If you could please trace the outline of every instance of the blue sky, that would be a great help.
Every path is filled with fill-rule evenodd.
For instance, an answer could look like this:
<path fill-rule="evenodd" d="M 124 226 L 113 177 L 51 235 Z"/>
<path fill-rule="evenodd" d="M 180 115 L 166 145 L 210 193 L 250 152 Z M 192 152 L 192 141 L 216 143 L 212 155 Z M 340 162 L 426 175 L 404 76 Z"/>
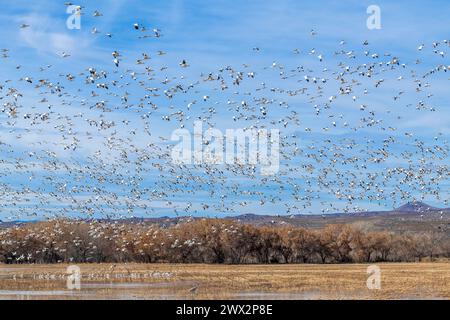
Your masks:
<path fill-rule="evenodd" d="M 7 48 L 9 57 L 0 60 L 0 81 L 3 85 L 3 102 L 13 101 L 7 90 L 10 86 L 19 90 L 20 116 L 12 120 L 4 113 L 0 114 L 0 151 L 2 162 L 0 182 L 3 186 L 0 219 L 36 218 L 58 214 L 83 215 L 163 215 L 188 214 L 216 216 L 241 213 L 267 213 L 280 214 L 333 212 L 346 209 L 390 209 L 416 197 L 436 206 L 448 206 L 448 138 L 450 133 L 449 74 L 440 72 L 421 81 L 430 86 L 417 94 L 414 80 L 439 65 L 450 65 L 448 44 L 441 43 L 439 48 L 448 54 L 443 58 L 433 52 L 432 42 L 448 39 L 450 28 L 447 15 L 450 5 L 447 1 L 365 1 L 275 1 L 111 1 L 74 1 L 82 7 L 81 30 L 70 30 L 65 26 L 68 15 L 63 1 L 3 1 L 0 16 L 0 48 Z M 289 139 L 288 150 L 294 141 L 304 153 L 282 161 L 281 173 L 274 180 L 240 174 L 230 171 L 214 172 L 212 180 L 201 168 L 188 168 L 181 172 L 185 177 L 179 185 L 172 180 L 176 172 L 157 170 L 158 157 L 145 165 L 145 172 L 138 172 L 132 161 L 142 155 L 144 149 L 154 155 L 169 145 L 158 137 L 168 138 L 179 125 L 176 121 L 164 122 L 161 117 L 186 107 L 189 102 L 198 101 L 185 122 L 186 128 L 209 107 L 217 108 L 217 115 L 211 120 L 218 129 L 248 126 L 250 121 L 231 121 L 233 111 L 227 110 L 227 101 L 250 100 L 246 92 L 253 92 L 255 96 L 275 99 L 268 118 L 260 121 L 269 127 L 295 110 L 300 120 L 300 126 L 290 124 L 281 131 Z M 378 53 L 383 62 L 397 56 L 407 67 L 390 70 L 371 79 L 362 79 L 356 103 L 348 96 L 338 97 L 330 109 L 324 108 L 328 97 L 335 94 L 339 86 L 333 79 L 332 71 L 340 70 L 339 62 L 355 67 L 374 60 L 363 54 L 365 39 L 369 42 L 370 54 Z M 240 87 L 220 92 L 212 84 L 202 83 L 185 95 L 177 95 L 169 102 L 164 96 L 147 99 L 158 105 L 158 110 L 137 107 L 147 87 L 169 88 L 173 83 L 191 84 L 227 65 L 245 72 L 256 71 L 255 81 L 244 81 Z M 355 155 L 367 160 L 383 147 L 383 140 L 395 136 L 395 142 L 389 144 L 390 157 L 387 161 L 356 170 L 353 164 L 336 164 L 334 172 L 326 173 L 325 184 L 319 180 L 330 165 L 330 156 L 319 164 L 306 155 L 317 154 L 322 146 L 332 155 L 330 144 L 342 148 L 354 144 L 345 154 L 350 158 Z M 263 82 L 270 88 L 293 90 L 306 86 L 312 91 L 312 86 L 298 81 L 305 74 L 330 79 L 323 89 L 323 98 L 319 97 L 312 103 L 303 95 L 286 97 L 286 92 L 255 91 Z M 105 92 L 83 82 L 87 68 L 108 71 L 108 82 L 115 80 L 123 86 Z M 368 30 L 366 8 L 373 3 L 381 8 L 381 30 Z M 149 80 L 142 75 L 143 67 L 135 64 L 144 51 L 151 55 L 149 65 L 155 70 L 168 66 Z M 356 131 L 350 128 L 361 124 L 360 119 L 372 116 L 358 109 L 364 103 L 382 123 L 373 127 L 363 126 Z M 138 39 L 141 32 L 133 29 L 134 22 L 149 29 L 160 28 L 161 38 Z M 353 172 L 355 181 L 366 181 L 370 175 L 377 186 L 366 191 L 341 177 L 335 177 L 336 173 L 349 177 Z M 49 88 L 34 88 L 38 79 L 47 79 L 54 84 L 64 86 L 63 94 L 49 94 Z M 127 148 L 130 162 L 122 157 L 119 148 L 108 148 L 104 143 L 115 129 L 117 144 Z M 114 121 L 116 128 L 101 131 L 89 126 L 87 119 Z M 350 203 L 336 197 L 337 181 L 344 183 L 339 189 L 353 190 L 356 199 Z M 22 115 L 46 112 L 52 110 L 49 121 L 39 121 L 32 125 Z M 405 179 L 395 168 L 408 168 L 424 175 Z M 420 155 L 418 141 L 441 156 Z M 90 107 L 103 100 L 111 110 L 107 114 Z M 113 173 L 114 179 L 100 183 L 92 172 L 102 174 Z M 111 54 L 115 49 L 121 53 L 120 68 L 114 67 Z M 143 131 L 142 118 L 146 113 L 151 120 L 148 134 Z M 355 51 L 355 60 L 333 53 Z M 72 142 L 78 138 L 77 149 L 69 151 L 63 147 Z M 124 108 L 121 98 L 127 92 L 131 107 Z M 384 84 L 375 90 L 373 81 L 384 78 Z M 184 58 L 190 67 L 182 70 L 178 64 Z M 33 77 L 33 85 L 19 79 L 27 76 Z M 419 101 L 425 101 L 425 110 L 415 109 Z M 321 115 L 316 117 L 313 104 L 319 104 Z M 279 101 L 289 103 L 289 109 L 277 107 Z M 280 72 L 297 77 L 282 80 Z M 66 81 L 65 76 L 70 73 L 75 76 L 75 81 Z M 315 168 L 311 174 L 304 167 L 313 163 Z M 396 171 L 389 179 L 382 176 L 390 170 Z M 405 91 L 397 102 L 392 99 L 400 91 Z M 160 85 L 164 77 L 173 81 L 167 85 Z M 200 101 L 204 94 L 212 96 L 208 102 Z M 298 74 L 292 71 L 301 65 L 305 70 Z M 369 88 L 370 95 L 361 94 L 362 88 Z M 101 12 L 102 17 L 93 17 L 94 10 Z M 423 51 L 416 50 L 420 44 L 426 44 Z M 156 55 L 157 49 L 166 52 L 163 56 Z M 407 138 L 404 133 L 414 133 L 414 138 Z M 323 54 L 323 62 L 318 61 L 317 54 Z M 305 127 L 312 128 L 312 133 L 305 133 Z M 62 59 L 63 51 L 71 56 Z M 396 131 L 382 130 L 394 126 Z M 45 96 L 49 102 L 38 102 Z M 19 28 L 24 23 L 31 27 Z M 66 125 L 69 117 L 72 127 Z M 435 150 L 440 145 L 444 151 Z"/>

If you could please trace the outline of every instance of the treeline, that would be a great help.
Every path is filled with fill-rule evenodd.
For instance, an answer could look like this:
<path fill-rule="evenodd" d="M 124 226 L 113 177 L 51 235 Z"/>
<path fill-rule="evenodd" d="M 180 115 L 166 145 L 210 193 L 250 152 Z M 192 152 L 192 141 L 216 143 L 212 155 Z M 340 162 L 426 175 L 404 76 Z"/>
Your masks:
<path fill-rule="evenodd" d="M 366 232 L 348 225 L 330 225 L 320 230 L 312 230 L 294 227 L 260 227 L 217 219 L 204 219 L 179 224 L 166 228 L 153 225 L 129 224 L 60 220 L 32 223 L 0 230 L 0 263 L 66 263 L 133 262 L 153 263 L 158 262 L 183 263 L 228 263 L 232 264 L 253 263 L 337 263 L 380 262 L 387 261 L 398 262 L 419 261 L 425 258 L 432 260 L 439 257 L 450 257 L 450 244 L 448 236 L 441 233 L 397 234 L 385 232 Z"/>

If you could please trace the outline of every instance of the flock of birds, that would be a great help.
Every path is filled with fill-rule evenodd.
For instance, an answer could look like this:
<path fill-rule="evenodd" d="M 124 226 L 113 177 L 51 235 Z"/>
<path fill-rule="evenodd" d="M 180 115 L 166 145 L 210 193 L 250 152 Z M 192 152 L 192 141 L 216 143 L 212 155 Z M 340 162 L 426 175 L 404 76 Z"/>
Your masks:
<path fill-rule="evenodd" d="M 449 160 L 448 132 L 437 132 L 432 136 L 416 134 L 413 126 L 402 125 L 407 114 L 418 114 L 421 118 L 449 112 L 442 90 L 449 84 L 450 66 L 447 60 L 450 39 L 417 46 L 417 59 L 409 61 L 388 52 L 378 52 L 366 41 L 352 48 L 344 41 L 337 42 L 333 53 L 313 48 L 291 48 L 289 62 L 273 61 L 262 66 L 250 64 L 211 66 L 209 70 L 196 72 L 196 62 L 181 57 L 174 63 L 172 55 L 156 48 L 164 32 L 158 28 L 148 28 L 140 23 L 129 25 L 128 34 L 147 50 L 136 55 L 125 48 L 112 48 L 110 56 L 100 56 L 102 61 L 60 70 L 49 63 L 32 72 L 18 63 L 14 52 L 7 48 L 1 49 L 0 64 L 7 65 L 15 72 L 0 76 L 1 126 L 0 147 L 0 211 L 6 219 L 65 216 L 116 218 L 167 213 L 182 215 L 198 214 L 209 215 L 256 211 L 265 206 L 276 207 L 279 214 L 299 214 L 314 211 L 318 204 L 323 214 L 338 211 L 352 212 L 365 210 L 358 203 L 397 204 L 414 199 L 430 199 L 448 206 Z M 174 164 L 171 157 L 173 145 L 169 135 L 177 128 L 192 128 L 193 121 L 202 121 L 204 128 L 280 129 L 280 171 L 274 176 L 261 176 L 256 165 L 237 164 Z M 254 47 L 248 51 L 259 61 L 264 47 Z M 58 54 L 60 59 L 75 59 L 68 50 Z M 101 20 L 103 14 L 96 10 L 91 15 Z M 32 25 L 25 23 L 18 27 L 28 30 Z M 312 39 L 320 36 L 317 31 L 311 30 Z M 105 32 L 106 38 L 114 38 L 113 34 Z M 91 34 L 102 33 L 94 27 Z"/>

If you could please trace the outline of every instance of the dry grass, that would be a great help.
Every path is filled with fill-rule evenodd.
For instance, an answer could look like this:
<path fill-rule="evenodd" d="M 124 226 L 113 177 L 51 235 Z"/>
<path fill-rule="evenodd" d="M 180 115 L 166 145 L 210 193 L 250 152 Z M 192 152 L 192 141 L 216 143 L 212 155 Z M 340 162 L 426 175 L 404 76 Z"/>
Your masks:
<path fill-rule="evenodd" d="M 418 263 L 378 264 L 382 272 L 382 288 L 378 290 L 369 290 L 366 285 L 368 264 L 312 265 L 232 265 L 174 264 L 79 264 L 82 273 L 81 290 L 68 290 L 66 286 L 66 265 L 59 264 L 47 265 L 0 265 L 0 299 L 181 299 L 450 299 L 450 262 L 441 262 L 437 263 Z"/>

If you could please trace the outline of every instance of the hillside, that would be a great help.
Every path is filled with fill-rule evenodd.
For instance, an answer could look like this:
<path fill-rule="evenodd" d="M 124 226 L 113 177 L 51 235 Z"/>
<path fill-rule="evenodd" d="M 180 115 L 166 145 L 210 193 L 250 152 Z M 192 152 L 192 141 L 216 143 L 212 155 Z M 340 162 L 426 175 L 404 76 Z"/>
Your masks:
<path fill-rule="evenodd" d="M 439 208 L 433 207 L 421 202 L 409 202 L 391 211 L 374 211 L 350 213 L 340 213 L 321 215 L 302 215 L 280 216 L 245 214 L 228 218 L 245 223 L 249 223 L 257 225 L 291 225 L 301 227 L 317 229 L 322 228 L 328 224 L 353 224 L 368 230 L 380 231 L 382 230 L 400 232 L 414 232 L 429 231 L 446 232 L 450 237 L 450 208 Z"/>
<path fill-rule="evenodd" d="M 234 216 L 227 216 L 226 219 L 257 226 L 285 226 L 289 225 L 311 229 L 320 229 L 329 224 L 350 224 L 366 230 L 375 231 L 414 232 L 430 231 L 443 232 L 450 236 L 450 208 L 439 208 L 433 207 L 421 202 L 409 202 L 391 211 L 373 211 L 349 213 L 339 213 L 319 215 L 315 215 L 311 214 L 307 215 L 300 214 L 288 216 L 280 215 L 259 215 L 250 213 Z M 121 222 L 139 224 L 156 224 L 163 227 L 169 227 L 173 225 L 180 224 L 193 220 L 203 219 L 201 217 L 195 217 L 182 216 L 176 217 L 135 218 L 116 220 Z M 15 225 L 25 223 L 23 222 L 0 222 L 0 228 L 6 228 Z M 112 219 L 100 219 L 100 221 L 112 222 Z"/>

